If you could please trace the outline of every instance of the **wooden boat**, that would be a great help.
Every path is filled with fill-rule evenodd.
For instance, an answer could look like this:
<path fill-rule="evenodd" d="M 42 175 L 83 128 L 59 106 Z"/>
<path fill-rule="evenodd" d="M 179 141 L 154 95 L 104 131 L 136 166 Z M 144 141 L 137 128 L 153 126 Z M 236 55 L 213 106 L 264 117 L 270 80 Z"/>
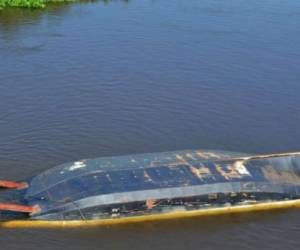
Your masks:
<path fill-rule="evenodd" d="M 0 181 L 1 190 L 0 195 L 0 227 L 27 227 L 88 226 L 103 225 L 197 216 L 284 208 L 300 206 L 300 152 L 251 156 L 246 154 L 221 151 L 184 150 L 180 151 L 90 159 L 78 161 L 61 165 L 20 182 L 12 182 Z"/>

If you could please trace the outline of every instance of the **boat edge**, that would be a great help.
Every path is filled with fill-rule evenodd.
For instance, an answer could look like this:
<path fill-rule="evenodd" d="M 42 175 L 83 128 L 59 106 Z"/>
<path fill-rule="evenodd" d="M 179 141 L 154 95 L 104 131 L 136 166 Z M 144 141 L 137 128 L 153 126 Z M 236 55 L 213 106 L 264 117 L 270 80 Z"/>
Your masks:
<path fill-rule="evenodd" d="M 0 222 L 0 228 L 67 228 L 84 227 L 107 226 L 113 225 L 156 221 L 160 221 L 164 220 L 186 218 L 217 215 L 233 214 L 251 212 L 272 210 L 283 209 L 296 208 L 300 208 L 300 199 L 296 199 L 298 200 L 293 200 L 272 202 L 258 203 L 260 204 L 243 205 L 227 207 L 213 208 L 200 210 L 188 211 L 178 211 L 170 213 L 162 214 L 145 215 L 136 217 L 118 218 L 113 219 L 93 220 L 84 221 L 82 220 L 69 220 L 71 221 L 63 220 L 59 221 L 33 220 L 18 220 L 12 221 Z"/>

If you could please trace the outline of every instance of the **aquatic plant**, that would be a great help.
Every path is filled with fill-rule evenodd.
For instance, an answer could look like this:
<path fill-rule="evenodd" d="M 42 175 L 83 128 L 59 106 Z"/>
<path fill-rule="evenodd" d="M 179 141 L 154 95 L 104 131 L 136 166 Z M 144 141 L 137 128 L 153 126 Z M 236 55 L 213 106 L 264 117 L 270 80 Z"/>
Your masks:
<path fill-rule="evenodd" d="M 2 9 L 5 7 L 16 7 L 37 8 L 41 8 L 45 7 L 45 0 L 0 0 L 0 9 Z"/>
<path fill-rule="evenodd" d="M 58 3 L 77 2 L 95 2 L 100 0 L 98 0 L 0 0 L 0 10 L 1 10 L 5 7 L 10 7 L 29 8 L 44 8 L 49 3 Z M 113 0 L 101 0 L 103 2 L 106 4 L 112 1 Z M 120 0 L 127 3 L 130 0 Z"/>

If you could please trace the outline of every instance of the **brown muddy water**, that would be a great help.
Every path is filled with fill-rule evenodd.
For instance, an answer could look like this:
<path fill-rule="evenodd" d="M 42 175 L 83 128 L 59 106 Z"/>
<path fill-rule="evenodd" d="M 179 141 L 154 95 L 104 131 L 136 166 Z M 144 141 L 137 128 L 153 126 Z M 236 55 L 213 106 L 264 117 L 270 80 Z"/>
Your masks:
<path fill-rule="evenodd" d="M 131 1 L 91 2 L 51 5 L 44 10 L 31 10 L 9 9 L 0 12 L 0 178 L 18 180 L 59 164 L 84 158 L 195 148 L 221 149 L 251 153 L 259 153 L 300 150 L 300 3 L 292 0 L 227 0 L 133 0 Z M 163 249 L 300 249 L 300 210 L 253 213 L 120 226 L 102 227 L 90 229 L 0 229 L 0 247 L 7 249 Z"/>

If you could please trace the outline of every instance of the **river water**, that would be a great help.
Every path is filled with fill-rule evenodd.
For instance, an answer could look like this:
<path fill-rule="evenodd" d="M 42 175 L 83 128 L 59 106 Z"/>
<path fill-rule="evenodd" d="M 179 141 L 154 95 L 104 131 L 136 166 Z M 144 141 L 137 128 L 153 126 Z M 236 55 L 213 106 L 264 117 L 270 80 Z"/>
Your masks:
<path fill-rule="evenodd" d="M 52 5 L 43 10 L 7 9 L 0 13 L 0 176 L 4 179 L 18 180 L 59 164 L 84 158 L 195 148 L 217 149 L 256 153 L 300 150 L 300 2 L 289 0 L 170 0 L 132 0 L 130 1 L 88 2 Z M 44 230 L 28 229 L 0 230 L 0 245 L 6 249 L 163 249 L 299 249 L 300 210 L 284 211 L 202 218 L 124 226 L 115 226 L 90 229 Z"/>

